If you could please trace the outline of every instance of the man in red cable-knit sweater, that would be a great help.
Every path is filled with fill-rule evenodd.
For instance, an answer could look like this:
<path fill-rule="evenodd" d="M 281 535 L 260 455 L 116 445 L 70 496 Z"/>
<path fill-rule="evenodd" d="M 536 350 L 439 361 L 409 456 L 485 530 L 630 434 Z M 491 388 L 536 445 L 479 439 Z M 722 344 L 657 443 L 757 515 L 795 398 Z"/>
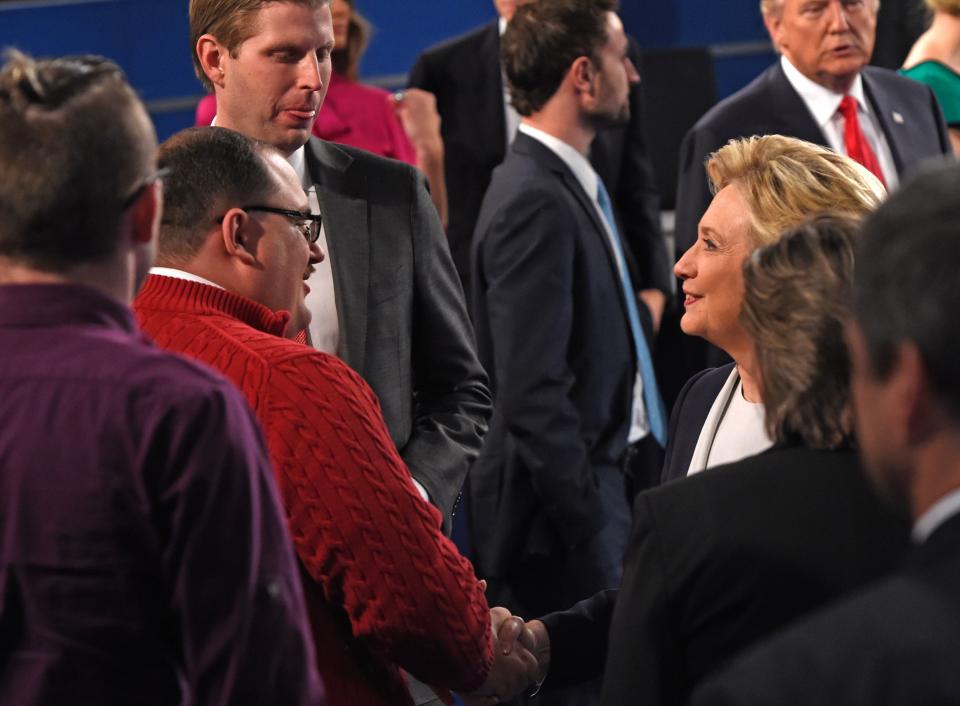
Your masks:
<path fill-rule="evenodd" d="M 304 586 L 321 670 L 331 705 L 354 706 L 412 704 L 399 668 L 430 684 L 459 691 L 504 694 L 509 686 L 504 681 L 520 660 L 533 673 L 536 662 L 523 650 L 507 657 L 494 648 L 493 633 L 509 615 L 505 612 L 489 613 L 482 586 L 469 564 L 442 533 L 440 513 L 420 497 L 386 430 L 376 398 L 363 380 L 335 357 L 289 340 L 308 324 L 310 314 L 304 303 L 309 272 L 324 256 L 316 244 L 320 218 L 306 213 L 309 204 L 295 172 L 277 151 L 224 128 L 187 129 L 161 146 L 159 164 L 170 169 L 157 263 L 134 305 L 143 329 L 163 347 L 194 357 L 220 370 L 244 392 L 264 428 L 295 545 L 305 571 Z"/>

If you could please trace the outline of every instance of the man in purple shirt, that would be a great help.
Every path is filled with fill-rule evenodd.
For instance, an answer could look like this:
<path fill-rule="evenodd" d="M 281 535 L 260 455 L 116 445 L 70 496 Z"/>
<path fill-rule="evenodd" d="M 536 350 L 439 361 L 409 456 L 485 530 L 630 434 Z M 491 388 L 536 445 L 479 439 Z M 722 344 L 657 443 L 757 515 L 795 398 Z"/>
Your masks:
<path fill-rule="evenodd" d="M 14 53 L 0 72 L 0 673 L 0 704 L 142 705 L 315 704 L 323 702 L 295 564 L 261 434 L 241 395 L 214 372 L 155 348 L 138 332 L 129 306 L 152 261 L 162 206 L 162 188 L 155 161 L 156 140 L 144 109 L 114 64 L 94 57 L 39 61 Z"/>

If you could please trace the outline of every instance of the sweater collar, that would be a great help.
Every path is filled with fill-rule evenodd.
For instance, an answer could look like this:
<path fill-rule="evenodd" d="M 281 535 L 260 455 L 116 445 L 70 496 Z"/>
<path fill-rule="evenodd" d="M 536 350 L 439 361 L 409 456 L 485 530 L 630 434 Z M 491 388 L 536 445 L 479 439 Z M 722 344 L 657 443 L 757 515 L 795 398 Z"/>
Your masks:
<path fill-rule="evenodd" d="M 262 304 L 233 292 L 213 286 L 192 281 L 150 274 L 135 302 L 135 308 L 143 308 L 179 311 L 196 314 L 223 314 L 239 320 L 258 330 L 277 336 L 282 336 L 290 320 L 290 314 L 286 311 L 274 312 Z"/>

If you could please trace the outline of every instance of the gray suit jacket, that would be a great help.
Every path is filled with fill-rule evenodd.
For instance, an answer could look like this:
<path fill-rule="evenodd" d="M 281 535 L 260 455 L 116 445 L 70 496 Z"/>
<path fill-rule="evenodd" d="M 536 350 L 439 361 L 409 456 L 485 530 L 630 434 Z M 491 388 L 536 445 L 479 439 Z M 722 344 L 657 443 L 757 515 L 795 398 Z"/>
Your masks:
<path fill-rule="evenodd" d="M 492 409 L 487 377 L 476 356 L 474 336 L 440 221 L 431 202 L 421 172 L 401 163 L 352 148 L 312 138 L 306 146 L 307 169 L 316 185 L 331 260 L 340 326 L 341 357 L 368 382 L 380 401 L 387 428 L 412 474 L 426 489 L 447 525 L 470 463 L 476 457 Z"/>

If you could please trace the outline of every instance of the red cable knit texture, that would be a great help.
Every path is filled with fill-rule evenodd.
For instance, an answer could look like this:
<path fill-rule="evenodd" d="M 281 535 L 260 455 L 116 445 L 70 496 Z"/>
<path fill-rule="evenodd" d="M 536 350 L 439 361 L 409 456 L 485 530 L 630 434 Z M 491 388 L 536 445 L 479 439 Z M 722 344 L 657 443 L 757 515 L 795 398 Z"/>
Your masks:
<path fill-rule="evenodd" d="M 305 569 L 304 586 L 316 644 L 318 662 L 331 706 L 393 706 L 412 703 L 397 666 L 402 667 L 422 681 L 456 690 L 474 690 L 485 678 L 493 660 L 488 605 L 470 564 L 440 531 L 440 512 L 421 499 L 386 430 L 375 396 L 363 380 L 337 358 L 280 337 L 289 319 L 239 295 L 207 285 L 151 274 L 133 306 L 142 327 L 161 347 L 184 354 L 217 368 L 243 391 L 264 428 L 296 550 Z"/>

